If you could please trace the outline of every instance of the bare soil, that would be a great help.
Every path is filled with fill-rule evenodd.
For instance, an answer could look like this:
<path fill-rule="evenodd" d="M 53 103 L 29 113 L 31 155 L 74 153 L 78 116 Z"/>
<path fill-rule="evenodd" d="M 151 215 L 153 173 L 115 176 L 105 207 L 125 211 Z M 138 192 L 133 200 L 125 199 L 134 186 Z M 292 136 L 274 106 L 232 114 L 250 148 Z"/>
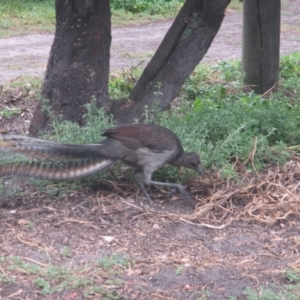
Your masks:
<path fill-rule="evenodd" d="M 75 185 L 81 184 L 79 191 L 68 186 L 49 183 L 43 186 L 47 191 L 26 183 L 20 184 L 20 191 L 0 208 L 0 257 L 19 256 L 21 260 L 42 267 L 52 264 L 70 268 L 82 267 L 81 277 L 92 278 L 96 285 L 117 291 L 124 297 L 114 299 L 143 299 L 147 300 L 166 299 L 197 299 L 224 300 L 232 296 L 239 300 L 246 299 L 245 290 L 248 286 L 254 289 L 261 285 L 286 284 L 283 274 L 287 268 L 299 268 L 300 236 L 299 230 L 300 222 L 299 216 L 300 206 L 296 206 L 300 199 L 299 187 L 292 188 L 295 193 L 293 213 L 284 217 L 279 217 L 273 222 L 266 222 L 272 215 L 264 214 L 264 222 L 255 215 L 251 220 L 243 210 L 247 205 L 247 199 L 242 197 L 234 203 L 215 205 L 213 210 L 197 218 L 197 222 L 188 221 L 206 204 L 207 195 L 217 193 L 215 176 L 207 174 L 206 178 L 185 182 L 195 199 L 195 207 L 183 202 L 178 195 L 170 196 L 166 190 L 151 188 L 150 193 L 155 202 L 154 207 L 147 207 L 134 183 L 129 182 L 126 178 L 117 183 L 96 177 L 81 181 L 76 181 Z M 43 77 L 54 34 L 41 33 L 0 39 L 0 84 L 6 84 L 20 76 L 29 75 Z M 137 26 L 114 28 L 111 58 L 111 71 L 118 71 L 149 59 L 149 51 L 153 53 L 172 22 L 168 21 Z M 96 291 L 84 296 L 85 286 L 75 288 L 67 287 L 53 294 L 43 294 L 34 282 L 37 276 L 23 267 L 12 270 L 0 260 L 0 299 L 97 299 L 113 299 Z M 242 18 L 240 13 L 228 11 L 221 29 L 202 63 L 211 63 L 241 56 L 241 32 Z M 9 105 L 20 110 L 18 115 L 0 119 L 0 131 L 21 134 L 26 134 L 35 103 L 27 100 L 35 97 L 26 88 L 21 90 L 17 89 L 2 92 L 0 102 L 1 109 Z M 282 10 L 281 54 L 300 51 L 300 6 L 298 0 L 284 2 Z M 114 253 L 127 256 L 130 263 L 122 268 L 113 266 L 109 270 L 98 272 L 96 261 Z M 229 219 L 225 212 L 233 209 L 236 213 L 234 219 Z M 288 205 L 281 202 L 278 206 L 278 212 Z M 5 276 L 14 278 L 14 283 L 4 280 Z M 71 252 L 66 255 L 62 250 L 67 248 Z M 274 177 L 286 179 L 282 174 Z M 122 283 L 117 283 L 116 279 L 122 279 Z M 292 189 L 287 185 L 287 192 Z M 294 176 L 300 174 L 295 171 Z"/>

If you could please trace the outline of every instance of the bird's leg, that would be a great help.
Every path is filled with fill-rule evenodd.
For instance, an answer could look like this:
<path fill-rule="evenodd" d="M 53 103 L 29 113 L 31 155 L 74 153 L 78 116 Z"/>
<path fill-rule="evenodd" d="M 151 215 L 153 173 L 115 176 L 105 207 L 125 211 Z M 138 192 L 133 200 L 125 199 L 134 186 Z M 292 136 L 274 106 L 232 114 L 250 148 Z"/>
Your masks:
<path fill-rule="evenodd" d="M 143 183 L 139 177 L 140 176 L 135 175 L 135 177 L 143 192 L 147 200 L 149 205 L 152 205 L 153 202 L 148 193 L 146 190 L 146 189 Z"/>
<path fill-rule="evenodd" d="M 182 196 L 184 201 L 191 201 L 191 197 L 184 187 L 180 184 L 174 183 L 169 183 L 154 181 L 152 181 L 152 180 L 148 183 L 154 185 L 165 186 L 173 188 L 175 188 L 180 192 Z"/>

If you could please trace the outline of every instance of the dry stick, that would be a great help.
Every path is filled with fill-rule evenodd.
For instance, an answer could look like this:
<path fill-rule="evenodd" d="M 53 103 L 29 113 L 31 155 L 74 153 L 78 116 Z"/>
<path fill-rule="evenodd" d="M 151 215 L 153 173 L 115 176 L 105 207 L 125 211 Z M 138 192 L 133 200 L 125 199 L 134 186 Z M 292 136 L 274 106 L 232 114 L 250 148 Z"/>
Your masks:
<path fill-rule="evenodd" d="M 273 90 L 278 84 L 278 82 L 276 82 L 272 87 L 263 94 L 262 95 L 261 97 L 263 97 Z"/>
<path fill-rule="evenodd" d="M 21 294 L 22 294 L 23 290 L 21 289 L 16 292 L 8 296 L 8 298 L 12 298 Z"/>
<path fill-rule="evenodd" d="M 1 266 L 0 265 L 0 270 L 4 276 L 8 276 L 7 275 Z"/>
<path fill-rule="evenodd" d="M 35 243 L 25 241 L 22 237 L 21 239 L 20 233 L 18 236 L 17 234 L 17 239 L 22 243 L 31 247 L 36 247 L 42 250 L 47 252 L 45 248 L 39 246 Z"/>
<path fill-rule="evenodd" d="M 231 219 L 225 224 L 219 225 L 221 226 L 216 226 L 208 224 L 202 223 L 194 223 L 181 218 L 179 218 L 179 220 L 188 224 L 198 226 L 214 229 L 223 229 L 229 225 L 231 224 L 234 219 L 233 218 L 229 218 Z"/>
<path fill-rule="evenodd" d="M 95 229 L 100 230 L 101 230 L 100 228 L 92 224 L 91 223 L 91 222 L 79 220 L 67 218 L 63 218 L 65 219 L 53 225 L 56 226 L 57 226 L 64 223 L 70 222 L 77 223 L 89 226 Z"/>
<path fill-rule="evenodd" d="M 128 202 L 123 199 L 121 199 L 121 201 L 129 206 L 136 208 L 136 209 L 141 211 L 145 211 L 146 210 L 142 208 Z"/>
<path fill-rule="evenodd" d="M 254 148 L 252 152 L 251 162 L 254 169 L 258 177 L 258 173 L 254 163 L 254 157 L 256 152 L 257 146 L 257 136 L 255 136 L 254 139 Z"/>
<path fill-rule="evenodd" d="M 250 159 L 251 159 L 251 163 L 258 177 L 258 173 L 254 163 L 254 158 L 257 148 L 257 136 L 255 136 L 253 140 L 254 140 L 254 147 L 250 152 L 246 160 L 241 164 L 245 166 Z"/>
<path fill-rule="evenodd" d="M 34 260 L 26 257 L 23 257 L 24 259 L 32 262 L 41 266 L 46 267 L 47 267 L 47 265 Z"/>
<path fill-rule="evenodd" d="M 108 169 L 111 174 L 116 182 L 120 182 L 119 181 L 114 172 L 110 167 L 109 169 Z"/>
<path fill-rule="evenodd" d="M 158 297 L 162 299 L 172 300 L 176 300 L 176 298 L 172 298 L 171 296 L 171 298 L 160 295 L 156 293 L 154 293 L 150 294 Z"/>

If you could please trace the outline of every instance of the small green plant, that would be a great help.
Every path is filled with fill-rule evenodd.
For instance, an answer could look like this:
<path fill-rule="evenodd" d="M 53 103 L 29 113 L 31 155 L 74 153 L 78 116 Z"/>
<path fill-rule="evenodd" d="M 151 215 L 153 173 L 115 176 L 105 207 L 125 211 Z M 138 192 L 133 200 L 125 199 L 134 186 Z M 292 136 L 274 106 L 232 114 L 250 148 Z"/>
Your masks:
<path fill-rule="evenodd" d="M 290 300 L 298 300 L 300 297 L 300 272 L 288 269 L 287 269 L 284 275 L 285 279 L 290 283 L 281 285 L 275 284 L 268 286 L 268 288 L 264 287 L 265 286 L 260 287 L 258 291 L 254 291 L 252 288 L 248 287 L 246 289 L 247 300 L 283 300 L 281 299 Z"/>
<path fill-rule="evenodd" d="M 61 250 L 60 251 L 61 255 L 65 257 L 71 257 L 72 253 L 69 247 L 67 246 L 63 246 Z"/>
<path fill-rule="evenodd" d="M 35 226 L 33 222 L 29 220 L 28 221 L 26 225 L 27 227 L 31 229 Z"/>
<path fill-rule="evenodd" d="M 0 111 L 0 115 L 5 118 L 10 118 L 11 116 L 20 114 L 20 110 L 16 108 L 8 109 L 10 108 L 6 108 Z"/>
<path fill-rule="evenodd" d="M 15 279 L 8 276 L 4 274 L 0 274 L 0 282 L 3 282 L 9 284 L 13 284 L 15 283 Z"/>
<path fill-rule="evenodd" d="M 287 269 L 284 275 L 285 275 L 285 276 L 291 283 L 300 284 L 300 271 L 296 271 L 289 269 Z"/>
<path fill-rule="evenodd" d="M 175 271 L 175 274 L 178 275 L 182 275 L 182 274 L 184 270 L 183 266 L 178 266 Z"/>
<path fill-rule="evenodd" d="M 125 257 L 117 253 L 115 253 L 109 256 L 104 256 L 98 260 L 98 265 L 104 269 L 107 270 L 114 270 L 115 267 L 120 267 L 118 266 L 126 267 L 128 264 L 128 259 Z"/>
<path fill-rule="evenodd" d="M 37 278 L 34 282 L 35 285 L 41 289 L 43 294 L 46 295 L 51 294 L 53 293 L 53 289 L 52 291 L 50 283 L 42 278 Z"/>

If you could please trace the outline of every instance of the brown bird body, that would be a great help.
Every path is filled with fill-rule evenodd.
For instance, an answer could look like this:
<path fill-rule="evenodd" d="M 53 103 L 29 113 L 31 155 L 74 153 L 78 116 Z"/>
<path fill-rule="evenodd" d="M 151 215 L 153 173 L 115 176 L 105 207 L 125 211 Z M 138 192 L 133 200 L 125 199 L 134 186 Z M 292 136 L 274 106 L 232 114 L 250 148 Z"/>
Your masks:
<path fill-rule="evenodd" d="M 152 174 L 164 165 L 167 164 L 186 167 L 195 170 L 201 174 L 201 165 L 199 155 L 193 152 L 184 152 L 183 148 L 179 139 L 175 133 L 164 127 L 156 125 L 146 124 L 126 124 L 107 129 L 102 135 L 107 138 L 98 144 L 77 145 L 71 144 L 63 144 L 41 140 L 33 138 L 7 135 L 3 135 L 0 141 L 0 150 L 11 151 L 42 160 L 29 163 L 8 164 L 0 166 L 0 176 L 9 175 L 13 173 L 26 176 L 33 176 L 46 179 L 70 179 L 88 175 L 106 169 L 119 160 L 135 169 L 135 176 L 149 202 L 152 201 L 143 185 L 157 185 L 173 187 L 177 188 L 186 199 L 189 196 L 181 184 L 152 181 Z M 54 163 L 55 160 L 60 163 Z"/>

